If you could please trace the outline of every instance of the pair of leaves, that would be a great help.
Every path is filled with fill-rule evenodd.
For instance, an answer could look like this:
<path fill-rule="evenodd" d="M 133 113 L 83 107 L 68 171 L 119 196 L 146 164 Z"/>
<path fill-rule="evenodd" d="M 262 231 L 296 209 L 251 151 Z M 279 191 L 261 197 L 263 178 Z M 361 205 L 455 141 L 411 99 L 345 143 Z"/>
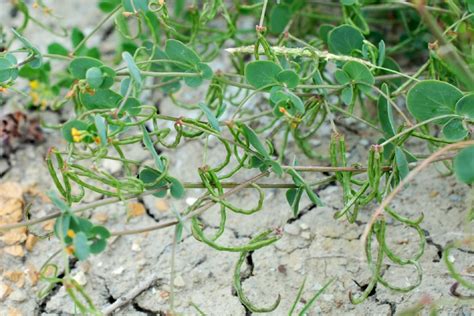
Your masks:
<path fill-rule="evenodd" d="M 106 248 L 107 240 L 110 236 L 110 232 L 105 227 L 93 225 L 89 220 L 77 216 L 69 212 L 66 212 L 56 219 L 54 230 L 55 235 L 63 241 L 67 246 L 73 246 L 74 254 L 79 260 L 86 260 L 90 254 L 97 254 L 101 252 Z"/>
<path fill-rule="evenodd" d="M 255 149 L 259 156 L 253 156 L 251 160 L 251 166 L 254 168 L 259 168 L 263 172 L 269 167 L 278 175 L 280 176 L 284 173 L 279 163 L 271 159 L 271 158 L 267 150 L 258 137 L 254 130 L 249 127 L 243 123 L 238 123 L 238 125 L 242 131 L 243 135 L 251 146 Z"/>
<path fill-rule="evenodd" d="M 447 118 L 439 119 L 435 123 L 443 125 L 443 134 L 448 140 L 455 141 L 463 139 L 468 135 L 468 131 L 465 126 L 467 120 L 474 120 L 474 94 L 465 95 L 457 88 L 449 83 L 433 80 L 426 80 L 418 83 L 413 86 L 407 94 L 407 106 L 410 113 L 419 121 L 423 121 L 446 115 L 458 115 L 462 117 Z"/>
<path fill-rule="evenodd" d="M 201 85 L 204 80 L 208 80 L 212 78 L 213 74 L 212 69 L 206 64 L 200 61 L 201 59 L 194 50 L 188 47 L 180 41 L 172 39 L 167 39 L 165 47 L 165 53 L 169 60 L 173 60 L 178 62 L 175 67 L 180 70 L 183 70 L 190 73 L 198 73 L 201 75 L 190 77 L 185 77 L 184 80 L 187 85 L 191 87 L 196 87 Z"/>
<path fill-rule="evenodd" d="M 292 169 L 288 170 L 288 172 L 292 177 L 294 184 L 298 187 L 287 190 L 286 197 L 287 201 L 292 209 L 294 218 L 299 214 L 299 208 L 300 200 L 305 192 L 306 193 L 311 202 L 318 206 L 322 206 L 323 204 L 319 197 L 314 192 L 311 188 L 304 180 L 298 172 Z"/>
<path fill-rule="evenodd" d="M 272 86 L 285 86 L 290 89 L 295 88 L 298 84 L 300 79 L 298 75 L 292 70 L 283 70 L 281 66 L 271 61 L 261 61 L 259 60 L 248 63 L 245 68 L 245 77 L 248 83 L 257 89 L 261 89 L 265 87 L 264 91 L 272 88 Z"/>
<path fill-rule="evenodd" d="M 168 185 L 171 196 L 178 199 L 184 197 L 185 190 L 183 186 L 179 180 L 175 178 L 170 176 L 166 176 L 162 177 L 162 173 L 154 168 L 146 167 L 139 173 L 139 178 L 145 185 L 148 190 L 153 190 L 164 189 L 153 194 L 155 196 L 161 198 L 166 197 L 167 189 Z"/>
<path fill-rule="evenodd" d="M 116 75 L 115 71 L 111 68 L 105 65 L 99 60 L 94 58 L 88 57 L 78 57 L 71 62 L 69 66 L 69 70 L 74 79 L 80 80 L 85 79 L 91 88 L 96 89 L 108 89 L 114 84 L 114 80 Z"/>
<path fill-rule="evenodd" d="M 354 100 L 354 90 L 356 89 L 361 91 L 365 93 L 369 93 L 373 84 L 374 84 L 375 80 L 372 74 L 368 68 L 364 65 L 358 62 L 350 61 L 345 63 L 342 69 L 338 69 L 335 73 L 335 77 L 338 82 L 342 85 L 349 85 L 343 89 L 341 93 L 341 97 L 344 103 L 348 105 L 352 104 Z"/>

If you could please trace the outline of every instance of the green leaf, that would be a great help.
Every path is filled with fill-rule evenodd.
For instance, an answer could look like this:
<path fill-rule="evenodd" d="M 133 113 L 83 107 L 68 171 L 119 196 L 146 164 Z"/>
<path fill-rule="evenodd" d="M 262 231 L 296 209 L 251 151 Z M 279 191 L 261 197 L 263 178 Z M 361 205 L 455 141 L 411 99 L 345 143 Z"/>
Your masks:
<path fill-rule="evenodd" d="M 254 61 L 247 64 L 245 68 L 245 76 L 248 83 L 258 89 L 273 84 L 278 84 L 279 82 L 276 76 L 283 70 L 280 66 L 271 61 Z"/>
<path fill-rule="evenodd" d="M 122 98 L 119 94 L 109 89 L 97 89 L 94 94 L 84 93 L 79 94 L 80 99 L 85 107 L 89 110 L 100 109 L 109 109 L 116 108 L 118 104 Z"/>
<path fill-rule="evenodd" d="M 200 86 L 203 82 L 203 78 L 199 76 L 195 76 L 197 77 L 184 77 L 184 82 L 190 87 L 195 88 Z M 187 71 L 190 73 L 196 73 L 193 71 Z"/>
<path fill-rule="evenodd" d="M 70 209 L 69 205 L 66 204 L 64 200 L 59 197 L 55 191 L 50 190 L 50 191 L 47 192 L 47 195 L 56 207 L 63 213 L 69 212 L 70 210 Z"/>
<path fill-rule="evenodd" d="M 98 6 L 100 10 L 106 13 L 113 11 L 121 2 L 121 0 L 101 0 L 98 2 Z"/>
<path fill-rule="evenodd" d="M 142 83 L 142 79 L 140 70 L 135 63 L 135 62 L 132 56 L 127 52 L 123 52 L 122 54 L 122 58 L 126 61 L 128 69 L 130 73 L 131 78 L 132 78 L 134 83 L 137 90 L 141 90 Z"/>
<path fill-rule="evenodd" d="M 379 66 L 379 67 L 383 65 L 385 60 L 385 44 L 383 40 L 382 39 L 379 43 L 378 48 L 378 55 L 377 66 Z"/>
<path fill-rule="evenodd" d="M 468 135 L 468 131 L 466 129 L 463 124 L 463 120 L 458 118 L 453 118 L 444 125 L 442 132 L 446 139 L 450 141 L 458 141 L 463 139 Z"/>
<path fill-rule="evenodd" d="M 456 114 L 458 114 L 464 116 L 469 119 L 474 120 L 474 93 L 465 96 L 460 99 L 456 104 L 455 110 Z"/>
<path fill-rule="evenodd" d="M 72 76 L 76 79 L 85 79 L 86 77 L 87 70 L 93 67 L 99 67 L 103 66 L 103 63 L 99 60 L 93 58 L 87 57 L 79 57 L 77 58 L 76 58 L 70 63 L 69 68 L 70 71 Z"/>
<path fill-rule="evenodd" d="M 378 117 L 383 131 L 386 138 L 389 138 L 395 135 L 396 132 L 394 120 L 393 118 L 392 107 L 389 102 L 385 96 L 381 94 L 379 97 L 377 105 L 378 107 Z M 381 89 L 385 95 L 389 96 L 390 92 L 387 84 L 383 83 Z"/>
<path fill-rule="evenodd" d="M 291 19 L 292 15 L 291 9 L 287 4 L 275 5 L 270 12 L 269 17 L 270 22 L 269 27 L 270 32 L 274 34 L 278 34 L 282 33 L 287 25 Z"/>
<path fill-rule="evenodd" d="M 62 132 L 65 139 L 69 142 L 73 142 L 73 138 L 71 132 L 72 128 L 75 128 L 80 131 L 84 131 L 88 129 L 88 124 L 82 121 L 77 120 L 73 120 L 68 122 L 62 127 Z"/>
<path fill-rule="evenodd" d="M 207 105 L 201 102 L 200 101 L 199 106 L 200 108 L 206 116 L 209 123 L 213 129 L 220 132 L 219 122 Z"/>
<path fill-rule="evenodd" d="M 101 146 L 105 146 L 108 142 L 107 137 L 107 130 L 106 123 L 105 119 L 101 116 L 97 114 L 94 117 L 95 126 L 96 126 L 99 137 L 101 141 Z"/>
<path fill-rule="evenodd" d="M 213 76 L 213 72 L 211 67 L 210 67 L 205 63 L 199 62 L 196 66 L 198 70 L 198 71 L 202 73 L 202 78 L 208 80 L 212 79 Z"/>
<path fill-rule="evenodd" d="M 80 260 L 86 260 L 90 253 L 87 236 L 86 236 L 84 232 L 77 232 L 74 238 L 74 253 L 76 257 Z"/>
<path fill-rule="evenodd" d="M 286 197 L 287 201 L 292 209 L 293 215 L 295 217 L 298 215 L 299 211 L 299 205 L 303 192 L 303 188 L 295 188 L 293 189 L 288 189 L 286 193 Z"/>
<path fill-rule="evenodd" d="M 352 104 L 354 94 L 353 91 L 353 86 L 346 86 L 341 92 L 341 98 L 344 103 L 344 104 L 348 105 Z"/>
<path fill-rule="evenodd" d="M 456 176 L 458 179 L 460 181 L 467 184 L 474 184 L 474 145 L 464 149 L 459 152 L 456 156 L 454 160 L 454 164 L 453 165 Z"/>
<path fill-rule="evenodd" d="M 108 89 L 113 86 L 113 85 L 115 82 L 116 72 L 111 68 L 107 66 L 103 66 L 99 68 L 102 72 L 103 76 L 103 82 L 100 87 L 102 89 Z"/>
<path fill-rule="evenodd" d="M 279 82 L 285 84 L 289 89 L 296 88 L 296 87 L 299 83 L 300 78 L 299 77 L 294 70 L 282 70 L 276 77 Z"/>
<path fill-rule="evenodd" d="M 42 56 L 39 50 L 27 39 L 13 29 L 11 29 L 12 33 L 23 43 L 24 47 L 30 49 L 34 57 L 34 59 L 28 63 L 33 68 L 39 68 L 42 64 Z"/>
<path fill-rule="evenodd" d="M 71 218 L 72 217 L 71 213 L 62 213 L 56 220 L 54 226 L 54 233 L 57 238 L 61 238 L 64 240 L 67 234 L 67 232 L 70 226 Z"/>
<path fill-rule="evenodd" d="M 266 149 L 254 131 L 249 127 L 243 123 L 238 124 L 240 125 L 244 134 L 244 135 L 249 142 L 259 154 L 268 159 L 270 159 L 269 155 Z"/>
<path fill-rule="evenodd" d="M 54 54 L 64 56 L 68 56 L 69 52 L 67 48 L 66 48 L 62 45 L 58 43 L 51 43 L 47 48 L 48 55 L 49 54 Z"/>
<path fill-rule="evenodd" d="M 5 58 L 0 58 L 0 82 L 5 82 L 9 80 L 15 80 L 18 76 L 19 71 L 17 66 L 17 62 L 11 62 L 16 59 L 4 57 Z M 13 55 L 8 54 L 8 55 L 13 56 Z"/>
<path fill-rule="evenodd" d="M 402 149 L 399 148 L 401 147 L 396 147 L 395 150 L 395 159 L 398 171 L 399 171 L 400 179 L 404 178 L 408 175 L 409 171 L 408 161 L 407 160 L 405 154 Z"/>
<path fill-rule="evenodd" d="M 141 125 L 141 127 L 143 135 L 143 141 L 148 150 L 150 151 L 154 159 L 155 163 L 155 165 L 161 173 L 165 169 L 164 165 L 161 159 L 154 146 L 150 136 L 147 130 L 144 125 Z"/>
<path fill-rule="evenodd" d="M 139 114 L 141 110 L 140 108 L 141 104 L 139 100 L 133 97 L 129 97 L 125 102 L 125 103 L 120 112 L 121 113 L 126 112 L 134 116 Z"/>
<path fill-rule="evenodd" d="M 165 47 L 165 51 L 168 57 L 172 60 L 178 61 L 183 63 L 192 65 L 196 65 L 201 62 L 200 58 L 195 52 L 195 51 L 189 48 L 181 42 L 177 40 L 171 39 L 167 39 Z"/>
<path fill-rule="evenodd" d="M 337 69 L 334 74 L 337 81 L 342 85 L 348 84 L 351 80 L 351 79 L 348 74 L 344 71 L 340 69 Z"/>
<path fill-rule="evenodd" d="M 170 188 L 170 192 L 173 197 L 178 199 L 183 197 L 185 192 L 185 191 L 184 187 L 178 179 L 171 177 L 167 177 L 167 179 L 170 183 L 171 184 Z"/>
<path fill-rule="evenodd" d="M 343 55 L 351 55 L 354 50 L 361 50 L 363 43 L 364 38 L 359 30 L 349 25 L 342 25 L 331 30 L 328 35 L 328 42 L 329 50 L 331 53 Z"/>
<path fill-rule="evenodd" d="M 451 84 L 444 82 L 432 80 L 427 80 L 416 83 L 407 94 L 407 106 L 409 111 L 417 120 L 422 121 L 430 119 L 435 117 L 454 113 L 455 111 L 456 104 L 463 96 L 462 92 Z M 441 120 L 436 121 L 436 123 L 443 124 L 447 122 L 450 118 L 446 118 Z"/>
<path fill-rule="evenodd" d="M 155 183 L 157 179 L 161 176 L 161 172 L 158 171 L 149 167 L 145 167 L 139 174 L 139 179 L 144 183 L 147 190 L 154 190 L 158 189 L 163 188 L 163 190 L 153 194 L 153 196 L 158 197 L 162 197 L 166 196 L 167 189 L 166 191 L 167 184 L 166 180 L 162 180 L 157 183 Z"/>
<path fill-rule="evenodd" d="M 320 199 L 308 185 L 305 185 L 304 188 L 306 193 L 308 197 L 311 201 L 313 203 L 318 206 L 322 206 L 323 204 L 321 200 Z"/>
<path fill-rule="evenodd" d="M 126 12 L 136 12 L 140 11 L 147 12 L 148 10 L 148 0 L 122 0 L 122 4 Z"/>
<path fill-rule="evenodd" d="M 101 70 L 100 69 L 96 67 L 92 67 L 87 70 L 86 75 L 86 79 L 90 87 L 94 89 L 98 89 L 102 84 L 104 81 L 104 77 Z"/>
<path fill-rule="evenodd" d="M 353 82 L 358 83 L 366 83 L 364 84 L 357 84 L 357 87 L 362 91 L 367 93 L 371 91 L 371 86 L 374 84 L 375 80 L 369 69 L 364 65 L 360 63 L 353 61 L 349 61 L 343 66 L 343 70 Z"/>

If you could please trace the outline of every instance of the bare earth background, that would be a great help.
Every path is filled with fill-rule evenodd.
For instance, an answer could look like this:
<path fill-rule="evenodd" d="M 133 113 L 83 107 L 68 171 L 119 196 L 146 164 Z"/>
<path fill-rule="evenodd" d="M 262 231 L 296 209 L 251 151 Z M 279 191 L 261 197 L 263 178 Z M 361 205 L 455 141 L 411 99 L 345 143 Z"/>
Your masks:
<path fill-rule="evenodd" d="M 270 305 L 279 293 L 282 297 L 281 305 L 271 315 L 286 315 L 300 285 L 307 278 L 303 298 L 307 300 L 332 277 L 337 278 L 311 311 L 310 315 L 392 315 L 414 305 L 428 295 L 439 304 L 441 315 L 470 315 L 474 310 L 471 302 L 459 301 L 448 294 L 453 282 L 440 258 L 442 249 L 447 243 L 473 231 L 472 226 L 465 227 L 467 190 L 452 177 L 443 177 L 431 166 L 411 186 L 411 190 L 400 195 L 393 206 L 414 218 L 422 212 L 426 217 L 422 226 L 430 237 L 422 262 L 424 274 L 421 286 L 407 294 L 394 293 L 380 286 L 365 302 L 359 305 L 349 304 L 348 291 L 359 292 L 356 282 L 367 284 L 370 277 L 359 240 L 366 221 L 376 205 L 362 211 L 362 222 L 351 225 L 344 221 L 333 219 L 333 215 L 341 206 L 341 188 L 332 184 L 318 191 L 325 207 L 314 207 L 308 200 L 302 203 L 302 216 L 293 220 L 282 190 L 267 190 L 264 210 L 250 217 L 229 216 L 227 233 L 222 237 L 222 243 L 235 244 L 248 242 L 250 236 L 267 228 L 283 227 L 283 238 L 275 244 L 253 253 L 251 263 L 247 268 L 251 273 L 242 285 L 251 301 L 259 305 Z M 103 308 L 128 292 L 139 283 L 155 274 L 159 277 L 155 285 L 147 289 L 116 315 L 163 315 L 168 308 L 172 230 L 160 230 L 152 233 L 114 238 L 105 252 L 84 262 L 70 262 L 73 274 L 91 296 L 98 308 Z M 55 288 L 51 295 L 41 300 L 35 295 L 44 284 L 38 282 L 36 273 L 47 259 L 60 248 L 57 240 L 44 238 L 33 245 L 34 235 L 44 235 L 51 231 L 51 222 L 33 228 L 26 233 L 30 241 L 12 249 L 4 237 L 0 243 L 0 315 L 74 315 L 74 307 L 62 287 Z M 185 229 L 184 240 L 177 248 L 176 306 L 176 311 L 184 315 L 198 314 L 190 304 L 194 303 L 208 315 L 245 315 L 245 310 L 232 290 L 232 273 L 239 254 L 218 252 L 198 242 Z M 0 159 L 1 190 L 6 194 L 4 183 L 11 182 L 18 184 L 19 197 L 28 206 L 32 219 L 55 211 L 42 194 L 53 186 L 43 160 L 49 147 L 66 145 L 57 132 L 45 131 L 47 141 L 40 145 L 24 145 L 9 157 L 10 168 L 6 159 Z M 174 218 L 173 209 L 180 211 L 186 206 L 185 200 L 160 199 L 146 197 L 142 200 L 99 208 L 87 214 L 96 222 L 104 224 L 112 230 L 141 227 Z M 102 16 L 94 0 L 47 1 L 67 29 L 77 25 L 87 34 Z M 182 144 L 177 151 L 164 151 L 172 163 L 171 173 L 184 181 L 198 180 L 196 169 L 202 165 L 202 143 L 195 141 Z M 347 135 L 351 162 L 364 161 L 368 148 L 376 139 L 354 121 L 340 120 Z M 391 233 L 390 243 L 400 254 L 417 252 L 418 241 L 415 231 L 396 224 L 388 227 Z M 386 263 L 384 278 L 404 287 L 414 281 L 414 271 Z M 53 40 L 69 45 L 69 40 L 56 37 L 31 25 L 24 34 L 43 50 Z M 453 259 L 462 273 L 473 276 L 474 266 L 471 255 L 459 251 L 453 253 Z M 0 21 L 6 27 L 18 25 L 21 19 L 10 16 L 8 0 L 0 0 Z M 324 126 L 313 141 L 320 153 L 326 153 L 331 130 Z M 161 114 L 190 115 L 173 107 L 169 99 L 158 94 Z M 4 114 L 20 108 L 25 101 L 9 92 L 10 97 L 0 111 Z M 68 119 L 68 110 L 61 114 L 47 112 L 39 114 L 46 121 L 54 124 Z M 244 207 L 254 199 L 254 192 L 248 190 L 231 199 Z M 208 164 L 218 162 L 222 157 L 217 144 L 211 143 Z M 147 162 L 148 154 L 138 146 L 129 152 L 131 158 Z M 217 209 L 210 209 L 202 218 L 211 226 L 218 221 Z M 180 93 L 180 98 L 194 100 L 202 96 L 202 91 L 187 90 Z M 212 64 L 213 69 L 224 69 L 228 61 L 224 53 L 220 59 Z M 120 164 L 108 163 L 100 167 L 120 175 Z M 101 199 L 100 195 L 89 193 L 86 201 Z M 39 10 L 34 15 L 49 24 L 53 19 L 45 19 Z M 187 197 L 197 197 L 200 191 L 188 190 Z M 100 41 L 100 33 L 91 39 L 92 46 Z M 299 157 L 301 165 L 315 162 Z M 105 50 L 113 50 L 113 45 L 105 43 Z M 310 175 L 306 179 L 315 180 L 321 175 Z M 414 144 L 419 153 L 425 149 Z"/>

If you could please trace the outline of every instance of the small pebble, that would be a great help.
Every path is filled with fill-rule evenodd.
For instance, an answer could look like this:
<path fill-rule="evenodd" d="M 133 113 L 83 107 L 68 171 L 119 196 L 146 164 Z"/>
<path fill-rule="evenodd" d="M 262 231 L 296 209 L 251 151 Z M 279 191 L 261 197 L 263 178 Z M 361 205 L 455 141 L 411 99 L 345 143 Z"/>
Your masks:
<path fill-rule="evenodd" d="M 301 223 L 300 226 L 301 229 L 304 230 L 308 230 L 309 228 L 309 226 L 305 223 Z"/>
<path fill-rule="evenodd" d="M 73 276 L 74 279 L 79 285 L 84 286 L 86 283 L 87 285 L 87 278 L 84 272 L 83 271 L 79 271 L 78 273 Z"/>
<path fill-rule="evenodd" d="M 181 288 L 185 286 L 186 285 L 184 280 L 180 275 L 176 276 L 174 280 L 174 284 L 177 288 Z"/>
<path fill-rule="evenodd" d="M 311 239 L 311 233 L 306 231 L 302 233 L 301 236 L 303 238 L 309 240 Z"/>
<path fill-rule="evenodd" d="M 18 290 L 20 289 L 16 290 L 9 296 L 9 299 L 15 302 L 22 302 L 26 300 L 27 298 L 27 297 L 26 293 L 22 290 Z"/>
<path fill-rule="evenodd" d="M 300 229 L 297 225 L 293 224 L 287 224 L 284 226 L 284 230 L 287 234 L 291 235 L 296 236 L 300 234 Z"/>
<path fill-rule="evenodd" d="M 447 258 L 450 263 L 454 263 L 455 261 L 455 257 L 453 255 L 449 255 L 448 258 Z"/>

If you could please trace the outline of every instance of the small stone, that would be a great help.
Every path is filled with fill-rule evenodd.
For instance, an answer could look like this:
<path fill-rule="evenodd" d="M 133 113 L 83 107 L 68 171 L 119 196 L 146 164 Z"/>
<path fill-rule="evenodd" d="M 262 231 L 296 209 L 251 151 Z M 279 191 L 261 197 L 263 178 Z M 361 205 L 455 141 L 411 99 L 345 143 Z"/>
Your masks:
<path fill-rule="evenodd" d="M 25 247 L 28 251 L 32 251 L 33 247 L 34 247 L 38 240 L 38 237 L 32 234 L 29 234 L 26 240 Z"/>
<path fill-rule="evenodd" d="M 191 197 L 187 197 L 185 201 L 188 206 L 190 206 L 194 204 L 197 200 L 197 198 Z"/>
<path fill-rule="evenodd" d="M 140 242 L 136 240 L 134 240 L 132 244 L 132 248 L 131 246 L 132 251 L 136 252 L 140 252 L 142 250 L 140 244 Z"/>
<path fill-rule="evenodd" d="M 15 302 L 22 302 L 26 300 L 27 299 L 27 295 L 26 294 L 23 290 L 17 289 L 19 290 L 15 290 L 9 297 L 9 299 Z"/>
<path fill-rule="evenodd" d="M 284 226 L 284 230 L 287 234 L 291 235 L 296 236 L 300 234 L 300 227 L 294 224 L 287 224 Z"/>
<path fill-rule="evenodd" d="M 462 199 L 462 197 L 456 194 L 451 194 L 449 197 L 449 199 L 453 202 L 460 202 Z"/>
<path fill-rule="evenodd" d="M 181 288 L 185 286 L 186 285 L 184 280 L 180 275 L 176 276 L 174 280 L 174 284 L 177 288 Z"/>
<path fill-rule="evenodd" d="M 369 145 L 369 141 L 366 139 L 361 139 L 359 142 L 359 144 L 365 147 Z"/>
<path fill-rule="evenodd" d="M 108 219 L 109 218 L 108 214 L 104 212 L 99 212 L 101 213 L 95 213 L 92 217 L 93 220 L 100 223 L 104 224 Z"/>
<path fill-rule="evenodd" d="M 145 208 L 143 204 L 138 202 L 133 202 L 135 203 L 129 203 L 128 206 L 128 217 L 137 217 L 142 215 L 146 212 Z"/>
<path fill-rule="evenodd" d="M 310 240 L 311 238 L 311 233 L 307 231 L 306 231 L 302 233 L 301 232 L 301 237 L 305 239 Z"/>
<path fill-rule="evenodd" d="M 0 283 L 0 301 L 2 301 L 9 296 L 12 291 L 12 288 L 6 284 L 2 283 Z"/>
<path fill-rule="evenodd" d="M 155 204 L 156 209 L 160 212 L 167 212 L 169 210 L 169 206 L 166 200 L 164 199 L 158 199 Z"/>
<path fill-rule="evenodd" d="M 24 257 L 25 255 L 25 253 L 23 247 L 19 245 L 15 245 L 13 246 L 5 247 L 4 250 L 4 252 L 12 256 L 19 257 Z"/>
<path fill-rule="evenodd" d="M 102 165 L 102 167 L 108 171 L 109 173 L 114 174 L 118 172 L 122 169 L 122 164 L 121 162 L 117 160 L 113 160 L 107 159 L 108 160 L 103 160 Z"/>
<path fill-rule="evenodd" d="M 7 271 L 3 273 L 3 276 L 8 280 L 15 283 L 19 288 L 23 287 L 25 279 L 24 278 L 24 273 L 21 271 Z"/>
<path fill-rule="evenodd" d="M 82 271 L 80 271 L 74 275 L 73 278 L 79 285 L 84 286 L 86 283 L 87 285 L 87 278 L 84 272 Z"/>
<path fill-rule="evenodd" d="M 308 230 L 309 228 L 309 226 L 305 223 L 301 223 L 300 226 L 301 229 L 304 230 Z"/>
<path fill-rule="evenodd" d="M 123 267 L 119 267 L 111 272 L 113 273 L 111 274 L 118 275 L 122 274 L 125 269 Z"/>

